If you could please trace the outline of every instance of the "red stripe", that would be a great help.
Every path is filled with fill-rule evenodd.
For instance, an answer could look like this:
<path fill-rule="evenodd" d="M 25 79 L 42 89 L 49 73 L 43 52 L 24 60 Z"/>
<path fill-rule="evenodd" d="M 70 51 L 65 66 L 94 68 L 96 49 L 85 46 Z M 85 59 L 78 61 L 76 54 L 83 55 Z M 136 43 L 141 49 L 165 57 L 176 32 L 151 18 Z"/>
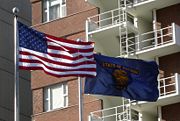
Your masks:
<path fill-rule="evenodd" d="M 57 41 L 61 41 L 61 42 L 73 44 L 80 45 L 90 45 L 95 43 L 93 42 L 87 42 L 79 41 L 79 42 L 72 40 L 60 38 L 56 37 L 46 34 L 46 36 Z"/>
<path fill-rule="evenodd" d="M 65 64 L 67 63 L 61 64 L 56 64 L 58 65 L 70 67 L 74 67 L 82 65 L 93 64 L 95 64 L 95 62 L 91 62 L 93 63 L 89 62 L 85 63 L 87 62 L 81 62 L 83 63 L 73 64 Z M 21 59 L 19 59 L 20 62 L 33 63 L 43 63 L 41 61 L 37 60 Z M 54 62 L 53 64 L 55 64 Z"/>
<path fill-rule="evenodd" d="M 66 59 L 71 60 L 78 60 L 83 58 L 92 59 L 95 57 L 93 55 L 89 56 L 84 56 L 80 55 L 75 57 L 65 56 L 67 55 L 55 54 L 50 53 L 46 54 L 49 55 L 53 57 Z M 27 55 L 33 55 L 37 57 L 42 58 L 42 57 L 32 53 L 23 51 L 20 51 L 19 54 L 25 55 L 29 56 Z M 56 62 L 56 61 L 55 60 L 55 62 Z"/>
<path fill-rule="evenodd" d="M 27 67 L 19 66 L 19 69 L 30 70 L 42 70 L 46 73 L 53 76 L 58 77 L 63 77 L 74 76 L 87 77 L 96 77 L 94 75 L 90 74 L 73 74 L 63 75 L 59 75 L 50 73 L 42 68 L 43 67 Z"/>
<path fill-rule="evenodd" d="M 85 57 L 81 55 L 78 57 L 70 57 L 65 55 L 55 54 L 47 54 L 50 56 L 62 59 L 72 60 L 73 61 L 84 58 Z M 38 55 L 27 52 L 22 51 L 24 52 L 20 51 L 20 54 L 24 55 L 28 55 L 26 56 L 31 55 L 35 56 L 39 58 L 43 58 L 44 57 L 38 56 Z M 48 59 L 46 58 L 45 58 L 43 59 Z M 56 62 L 56 61 L 55 60 L 55 62 Z"/>
<path fill-rule="evenodd" d="M 36 57 L 44 61 L 55 64 L 59 65 L 70 66 L 76 66 L 84 64 L 95 64 L 95 61 L 85 61 L 73 64 L 66 63 L 54 61 L 46 58 L 44 57 L 39 56 L 28 52 L 24 52 L 20 51 L 19 53 L 22 55 L 26 55 L 27 56 L 31 55 Z M 22 59 L 22 60 L 26 60 L 27 59 Z M 21 58 L 19 59 L 21 60 Z M 27 60 L 29 60 L 28 58 Z"/>
<path fill-rule="evenodd" d="M 84 52 L 88 53 L 89 52 L 93 52 L 94 48 L 86 49 L 80 49 L 68 47 L 66 47 L 62 46 L 68 50 L 68 52 L 72 53 L 73 52 Z M 54 46 L 48 45 L 48 49 L 59 50 L 65 50 L 56 46 Z"/>
<path fill-rule="evenodd" d="M 39 61 L 36 61 L 36 63 L 38 63 L 42 64 L 48 69 L 59 72 L 63 72 L 76 71 L 85 71 L 94 72 L 97 70 L 94 68 L 88 68 L 74 69 L 66 69 L 62 68 L 64 69 L 60 68 L 56 68 L 50 67 L 45 65 Z M 19 61 L 23 63 L 25 61 Z M 30 62 L 29 64 L 31 64 Z M 35 67 L 37 67 L 36 65 Z M 41 66 L 41 68 L 42 68 L 42 67 Z"/>
<path fill-rule="evenodd" d="M 86 57 L 84 58 L 93 59 L 95 57 L 93 55 L 89 56 L 84 56 L 80 55 L 75 57 L 70 57 L 65 55 L 55 54 L 49 53 L 47 54 L 53 57 L 62 58 L 70 60 L 76 60 Z"/>

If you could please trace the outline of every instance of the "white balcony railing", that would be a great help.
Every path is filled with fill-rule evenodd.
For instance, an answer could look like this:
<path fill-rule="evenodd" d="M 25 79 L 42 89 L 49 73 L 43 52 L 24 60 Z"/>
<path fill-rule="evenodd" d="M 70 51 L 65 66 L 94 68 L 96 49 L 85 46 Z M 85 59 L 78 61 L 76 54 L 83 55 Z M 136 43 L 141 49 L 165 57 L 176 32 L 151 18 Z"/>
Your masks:
<path fill-rule="evenodd" d="M 148 1 L 151 1 L 149 0 L 133 0 L 133 4 L 136 4 Z"/>
<path fill-rule="evenodd" d="M 161 98 L 172 95 L 180 93 L 179 92 L 179 82 L 178 84 L 179 80 L 178 82 L 180 75 L 177 73 L 173 74 L 175 75 L 165 78 L 159 79 L 158 82 L 159 95 L 160 97 L 158 98 Z"/>
<path fill-rule="evenodd" d="M 172 25 L 164 28 L 148 32 L 142 34 L 127 38 L 128 39 L 124 38 L 124 40 L 122 44 L 124 43 L 125 46 L 124 47 L 125 49 L 122 48 L 122 55 L 126 55 L 127 53 L 129 54 L 136 53 L 148 50 L 153 49 L 159 48 L 170 43 L 174 43 L 175 35 L 175 27 L 178 26 L 179 29 L 180 27 L 178 25 L 176 25 L 173 23 Z"/>
<path fill-rule="evenodd" d="M 89 121 L 139 121 L 139 115 L 138 111 L 134 110 L 135 109 L 130 109 L 130 107 L 125 105 L 124 106 L 122 105 L 120 106 L 109 108 L 104 109 L 96 111 L 90 113 L 89 117 Z"/>
<path fill-rule="evenodd" d="M 90 32 L 104 28 L 109 27 L 125 22 L 127 22 L 127 21 L 133 24 L 134 24 L 134 17 L 126 12 L 126 11 L 121 8 L 116 9 L 112 10 L 93 16 L 88 18 L 88 32 Z"/>

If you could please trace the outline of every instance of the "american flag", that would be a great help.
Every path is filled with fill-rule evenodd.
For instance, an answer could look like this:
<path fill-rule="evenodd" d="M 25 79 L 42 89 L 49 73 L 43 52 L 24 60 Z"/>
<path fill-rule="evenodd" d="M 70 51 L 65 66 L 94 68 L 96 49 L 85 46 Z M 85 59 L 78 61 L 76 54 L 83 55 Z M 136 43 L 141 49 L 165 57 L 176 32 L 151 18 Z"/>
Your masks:
<path fill-rule="evenodd" d="M 94 60 L 93 54 L 94 44 L 93 42 L 79 42 L 56 37 L 42 33 L 31 28 L 29 28 L 25 25 L 19 22 L 18 21 L 19 42 L 19 67 L 20 69 L 33 70 L 43 70 L 48 74 L 59 77 L 72 76 L 79 76 L 83 77 L 88 76 L 95 76 L 96 74 L 96 64 Z"/>

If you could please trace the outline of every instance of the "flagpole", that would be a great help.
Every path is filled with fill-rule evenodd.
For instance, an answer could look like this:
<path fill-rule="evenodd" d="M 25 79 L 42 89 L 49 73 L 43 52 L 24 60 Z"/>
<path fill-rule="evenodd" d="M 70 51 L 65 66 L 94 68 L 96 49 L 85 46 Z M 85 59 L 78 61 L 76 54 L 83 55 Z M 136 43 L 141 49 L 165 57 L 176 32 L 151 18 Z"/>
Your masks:
<path fill-rule="evenodd" d="M 19 113 L 20 115 L 19 106 L 19 75 L 18 62 L 18 58 L 19 50 L 18 52 L 19 44 L 18 36 L 17 32 L 18 34 L 17 29 L 17 19 L 18 19 L 17 15 L 19 11 L 19 9 L 15 7 L 15 8 L 12 9 L 14 16 L 14 121 L 20 121 L 20 117 Z"/>
<path fill-rule="evenodd" d="M 79 121 L 83 121 L 83 103 L 82 90 L 82 78 L 80 77 L 78 77 L 78 81 L 79 95 Z"/>
<path fill-rule="evenodd" d="M 79 75 L 78 78 L 78 85 L 79 99 L 79 121 L 83 121 L 83 102 L 82 89 L 82 79 Z M 77 41 L 81 41 L 81 39 L 77 39 L 76 41 L 79 42 Z M 79 52 L 79 51 L 78 50 L 78 52 Z"/>

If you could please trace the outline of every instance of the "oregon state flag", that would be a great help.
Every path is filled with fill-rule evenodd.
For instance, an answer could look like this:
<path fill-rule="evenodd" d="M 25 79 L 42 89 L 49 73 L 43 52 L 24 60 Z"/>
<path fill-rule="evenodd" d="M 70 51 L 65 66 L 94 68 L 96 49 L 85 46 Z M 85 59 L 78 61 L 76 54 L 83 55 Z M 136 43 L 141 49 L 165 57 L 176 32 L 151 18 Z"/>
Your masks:
<path fill-rule="evenodd" d="M 151 61 L 149 62 L 137 59 L 118 58 L 114 58 L 101 55 L 96 55 L 95 53 L 94 57 L 96 61 L 96 66 L 97 66 L 96 70 L 97 74 L 96 77 L 92 78 L 86 78 L 85 85 L 85 93 L 88 94 L 108 95 L 111 96 L 119 96 L 127 98 L 132 100 L 143 101 L 155 101 L 157 100 L 159 96 L 157 77 L 159 73 L 158 68 L 158 66 L 155 61 Z"/>

